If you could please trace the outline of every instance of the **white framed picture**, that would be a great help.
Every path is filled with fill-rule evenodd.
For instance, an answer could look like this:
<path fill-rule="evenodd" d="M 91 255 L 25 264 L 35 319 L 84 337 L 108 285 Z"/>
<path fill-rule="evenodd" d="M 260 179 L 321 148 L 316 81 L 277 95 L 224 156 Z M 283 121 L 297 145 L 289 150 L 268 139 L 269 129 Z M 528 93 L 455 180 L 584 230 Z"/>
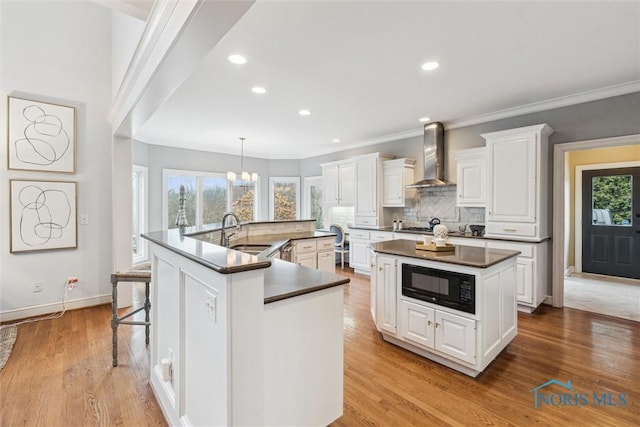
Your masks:
<path fill-rule="evenodd" d="M 71 173 L 75 173 L 76 127 L 76 116 L 74 107 L 60 105 L 8 96 L 8 169 Z"/>
<path fill-rule="evenodd" d="M 10 180 L 10 226 L 11 230 L 10 243 L 10 252 L 14 253 L 18 252 L 57 249 L 72 248 L 77 248 L 77 219 L 76 206 L 77 182 L 46 181 Z"/>

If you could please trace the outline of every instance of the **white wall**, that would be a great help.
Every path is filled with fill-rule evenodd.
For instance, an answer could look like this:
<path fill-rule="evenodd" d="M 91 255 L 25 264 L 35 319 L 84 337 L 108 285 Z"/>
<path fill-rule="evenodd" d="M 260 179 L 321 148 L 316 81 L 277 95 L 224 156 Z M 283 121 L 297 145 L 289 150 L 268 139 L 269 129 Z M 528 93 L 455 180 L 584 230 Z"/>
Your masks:
<path fill-rule="evenodd" d="M 110 300 L 111 247 L 111 128 L 106 119 L 111 99 L 111 10 L 90 2 L 23 2 L 1 1 L 0 5 L 1 15 L 2 58 L 1 105 L 2 128 L 0 134 L 6 135 L 6 95 L 14 95 L 74 106 L 77 110 L 77 174 L 36 173 L 27 171 L 7 171 L 6 138 L 2 138 L 0 167 L 0 319 L 5 320 L 56 310 L 62 296 L 64 284 L 68 276 L 78 276 L 80 281 L 70 298 L 76 302 L 72 306 L 87 305 Z M 9 206 L 8 183 L 10 179 L 68 180 L 78 182 L 78 213 L 89 214 L 90 224 L 78 226 L 78 248 L 14 254 L 9 254 Z M 32 283 L 36 281 L 43 281 L 43 292 L 32 294 Z"/>
<path fill-rule="evenodd" d="M 145 21 L 124 14 L 116 11 L 112 11 L 112 62 L 111 66 L 112 74 L 112 98 L 116 94 L 121 84 L 145 27 Z"/>

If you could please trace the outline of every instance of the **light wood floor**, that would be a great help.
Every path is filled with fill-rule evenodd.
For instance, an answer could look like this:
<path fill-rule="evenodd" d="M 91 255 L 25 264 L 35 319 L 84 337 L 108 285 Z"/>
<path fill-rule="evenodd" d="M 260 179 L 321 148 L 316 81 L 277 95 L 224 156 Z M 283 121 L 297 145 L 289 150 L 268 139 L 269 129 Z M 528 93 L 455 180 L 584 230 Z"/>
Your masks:
<path fill-rule="evenodd" d="M 473 379 L 384 342 L 375 330 L 369 314 L 369 281 L 367 277 L 346 272 L 352 279 L 345 292 L 344 357 L 345 362 L 344 415 L 332 426 L 457 426 L 502 425 L 639 426 L 640 415 L 640 324 L 572 309 L 555 309 L 544 306 L 532 315 L 519 314 L 519 335 L 482 375 Z M 165 424 L 160 410 L 148 385 L 148 351 L 144 345 L 144 328 L 122 326 L 120 333 L 120 367 L 111 368 L 109 305 L 68 312 L 62 319 L 21 326 L 13 353 L 0 375 L 0 426 L 29 425 L 61 426 L 104 425 L 140 426 Z M 625 393 L 627 404 L 619 407 L 575 406 L 543 406 L 535 410 L 532 389 L 552 379 L 565 383 L 570 380 L 575 392 L 588 395 L 612 393 L 615 404 L 618 393 Z M 563 393 L 564 389 L 552 388 L 554 393 Z"/>

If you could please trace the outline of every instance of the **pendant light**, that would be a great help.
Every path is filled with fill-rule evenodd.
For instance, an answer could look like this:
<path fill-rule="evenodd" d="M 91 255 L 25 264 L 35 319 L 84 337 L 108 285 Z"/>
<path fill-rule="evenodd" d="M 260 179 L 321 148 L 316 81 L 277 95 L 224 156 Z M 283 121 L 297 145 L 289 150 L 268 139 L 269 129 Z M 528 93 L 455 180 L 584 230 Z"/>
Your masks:
<path fill-rule="evenodd" d="M 239 139 L 241 143 L 241 170 L 240 174 L 235 173 L 237 172 L 229 171 L 227 173 L 227 179 L 230 181 L 234 181 L 239 178 L 241 181 L 241 186 L 246 187 L 253 182 L 257 182 L 258 178 L 258 173 L 250 173 L 244 170 L 244 142 L 246 138 L 240 137 Z"/>

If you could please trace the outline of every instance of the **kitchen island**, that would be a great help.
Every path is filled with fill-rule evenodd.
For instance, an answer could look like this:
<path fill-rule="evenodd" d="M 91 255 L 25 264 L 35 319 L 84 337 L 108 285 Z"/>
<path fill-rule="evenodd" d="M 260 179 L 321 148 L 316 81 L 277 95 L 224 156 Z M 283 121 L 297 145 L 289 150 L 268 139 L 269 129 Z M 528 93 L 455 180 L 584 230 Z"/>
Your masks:
<path fill-rule="evenodd" d="M 415 240 L 393 240 L 372 244 L 371 313 L 377 329 L 387 341 L 468 375 L 475 377 L 480 374 L 517 334 L 516 269 L 516 258 L 519 252 L 457 245 L 453 252 L 434 252 L 417 249 Z"/>
<path fill-rule="evenodd" d="M 149 243 L 152 262 L 152 330 L 150 384 L 170 425 L 327 425 L 342 415 L 343 371 L 343 288 L 347 278 L 282 261 L 241 252 L 182 234 L 177 229 L 144 234 Z"/>

